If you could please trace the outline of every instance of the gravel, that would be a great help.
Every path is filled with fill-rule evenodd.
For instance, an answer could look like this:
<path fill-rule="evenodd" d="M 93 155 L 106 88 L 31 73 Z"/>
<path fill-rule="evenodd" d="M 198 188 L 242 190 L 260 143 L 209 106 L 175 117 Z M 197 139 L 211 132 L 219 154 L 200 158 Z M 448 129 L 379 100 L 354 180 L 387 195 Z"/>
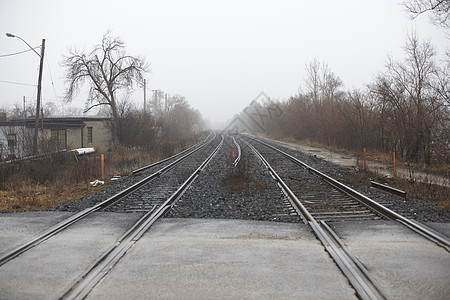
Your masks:
<path fill-rule="evenodd" d="M 173 210 L 166 215 L 166 217 L 176 217 L 211 218 L 257 220 L 287 222 L 301 222 L 300 216 L 290 213 L 290 206 L 281 200 L 286 198 L 262 163 L 245 145 L 241 145 L 243 156 L 236 168 L 232 167 L 233 160 L 232 153 L 233 147 L 228 142 L 220 152 L 201 174 L 194 183 L 177 203 Z"/>
<path fill-rule="evenodd" d="M 343 183 L 356 190 L 362 194 L 404 216 L 420 222 L 450 222 L 450 214 L 444 211 L 431 201 L 426 199 L 419 199 L 409 198 L 405 199 L 380 190 L 370 186 L 369 184 L 371 173 L 359 171 L 353 168 L 339 166 L 330 162 L 318 158 L 312 155 L 301 153 L 290 148 L 282 147 L 284 151 L 298 158 L 310 166 L 323 173 Z"/>
<path fill-rule="evenodd" d="M 241 160 L 236 169 L 232 167 L 233 158 L 232 153 L 234 146 L 231 139 L 227 139 L 223 147 L 177 203 L 173 209 L 165 217 L 198 218 L 213 218 L 259 220 L 283 222 L 301 222 L 300 218 L 293 214 L 286 202 L 286 198 L 259 159 L 244 145 L 240 143 L 243 155 Z M 299 153 L 294 150 L 286 148 L 284 149 L 314 168 L 350 186 L 374 200 L 382 203 L 397 212 L 420 222 L 450 222 L 450 215 L 444 212 L 432 202 L 424 199 L 404 199 L 379 190 L 367 185 L 367 173 L 359 172 L 351 168 L 341 167 L 306 154 Z M 154 170 L 150 170 L 144 174 L 125 176 L 118 180 L 110 183 L 108 187 L 103 190 L 76 200 L 64 202 L 50 210 L 73 211 L 79 211 L 92 206 L 112 196 L 126 187 L 139 181 Z"/>

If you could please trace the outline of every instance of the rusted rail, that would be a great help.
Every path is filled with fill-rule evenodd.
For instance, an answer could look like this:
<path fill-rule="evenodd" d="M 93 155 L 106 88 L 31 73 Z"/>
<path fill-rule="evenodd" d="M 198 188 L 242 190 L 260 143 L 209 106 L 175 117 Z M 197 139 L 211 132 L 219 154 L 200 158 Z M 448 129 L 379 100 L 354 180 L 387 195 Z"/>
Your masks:
<path fill-rule="evenodd" d="M 371 185 L 372 186 L 382 190 L 390 193 L 401 197 L 405 199 L 406 199 L 407 195 L 408 194 L 404 191 L 388 186 L 374 181 L 370 181 Z"/>

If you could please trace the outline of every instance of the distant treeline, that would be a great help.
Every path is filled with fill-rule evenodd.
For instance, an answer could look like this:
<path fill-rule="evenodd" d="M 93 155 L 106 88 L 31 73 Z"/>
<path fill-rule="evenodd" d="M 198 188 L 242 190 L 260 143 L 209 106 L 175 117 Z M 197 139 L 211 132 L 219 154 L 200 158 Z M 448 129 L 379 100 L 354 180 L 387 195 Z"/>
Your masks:
<path fill-rule="evenodd" d="M 357 151 L 366 148 L 388 153 L 395 151 L 397 156 L 411 162 L 424 163 L 428 165 L 450 164 L 450 53 L 448 52 L 444 61 L 438 61 L 435 50 L 428 41 L 420 42 L 416 36 L 410 35 L 404 47 L 406 57 L 399 62 L 389 58 L 383 71 L 363 90 L 344 91 L 341 79 L 328 69 L 327 64 L 322 64 L 315 60 L 306 66 L 307 76 L 305 80 L 306 89 L 286 101 L 279 102 L 270 100 L 263 104 L 269 110 L 279 110 L 283 113 L 273 115 L 266 124 L 267 133 L 278 138 L 289 137 L 301 140 L 307 139 L 325 144 Z"/>

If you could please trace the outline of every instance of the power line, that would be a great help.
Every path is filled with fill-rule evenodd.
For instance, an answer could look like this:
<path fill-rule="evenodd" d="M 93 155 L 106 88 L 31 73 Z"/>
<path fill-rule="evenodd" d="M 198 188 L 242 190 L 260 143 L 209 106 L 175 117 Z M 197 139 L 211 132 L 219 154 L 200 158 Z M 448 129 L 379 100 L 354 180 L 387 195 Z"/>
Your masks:
<path fill-rule="evenodd" d="M 51 81 L 52 87 L 53 87 L 53 91 L 56 99 L 57 98 L 59 97 L 57 96 L 53 80 L 50 67 L 49 61 L 46 55 L 45 60 L 46 60 L 49 73 Z"/>
<path fill-rule="evenodd" d="M 40 46 L 37 46 L 37 47 L 29 49 L 19 52 L 7 54 L 0 55 L 0 58 L 5 57 L 7 57 L 21 54 L 31 51 L 35 51 L 34 49 L 40 48 Z"/>
<path fill-rule="evenodd" d="M 16 85 L 31 86 L 36 87 L 37 85 L 22 83 L 16 82 L 6 81 L 0 80 L 0 83 L 17 84 Z"/>

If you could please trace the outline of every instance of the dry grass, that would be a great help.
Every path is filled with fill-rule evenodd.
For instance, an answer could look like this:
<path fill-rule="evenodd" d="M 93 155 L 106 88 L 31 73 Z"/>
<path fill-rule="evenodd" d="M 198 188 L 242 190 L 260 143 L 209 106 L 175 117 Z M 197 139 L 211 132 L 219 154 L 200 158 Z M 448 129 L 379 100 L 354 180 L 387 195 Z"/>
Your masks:
<path fill-rule="evenodd" d="M 389 178 L 383 180 L 393 187 L 407 192 L 408 198 L 421 199 L 427 199 L 432 201 L 439 207 L 447 213 L 450 213 L 450 187 L 434 184 L 431 182 L 426 183 L 420 182 L 413 182 L 407 179 L 399 178 Z"/>
<path fill-rule="evenodd" d="M 444 163 L 436 165 L 427 165 L 423 163 L 419 163 L 409 162 L 401 159 L 397 153 L 395 160 L 397 166 L 404 166 L 410 168 L 415 169 L 431 174 L 435 174 L 443 176 L 450 176 L 450 165 Z M 362 159 L 363 154 L 362 150 L 358 152 L 330 145 L 330 146 L 325 145 L 318 142 L 307 139 L 299 141 L 293 138 L 285 138 L 281 140 L 289 143 L 300 144 L 305 145 L 313 147 L 327 149 L 327 150 L 345 155 L 352 155 Z M 367 149 L 366 153 L 368 160 L 369 158 L 377 160 L 381 162 L 392 163 L 393 161 L 393 153 L 386 153 L 371 149 Z"/>
<path fill-rule="evenodd" d="M 0 210 L 8 210 L 13 211 L 22 210 L 47 209 L 55 206 L 62 201 L 67 200 L 74 200 L 84 195 L 89 194 L 104 188 L 104 186 L 94 187 L 83 185 L 56 187 L 47 187 L 47 186 L 32 182 L 31 180 L 25 180 L 5 190 L 0 191 Z"/>
<path fill-rule="evenodd" d="M 390 186 L 407 192 L 408 198 L 425 199 L 432 201 L 439 207 L 449 214 L 450 212 L 450 187 L 439 183 L 440 182 L 434 182 L 430 179 L 426 182 L 419 182 L 411 180 L 411 178 L 402 178 L 398 177 L 392 178 L 387 178 L 381 174 L 370 173 L 374 180 L 379 182 L 386 183 Z M 419 164 L 403 161 L 400 158 L 396 157 L 396 165 L 406 167 L 411 170 L 420 170 L 427 174 L 436 174 L 444 176 L 449 176 L 450 165 L 442 164 L 439 166 L 427 166 L 423 164 Z M 331 146 L 326 146 L 317 142 L 308 140 L 299 141 L 288 137 L 285 142 L 301 144 L 319 148 L 323 148 L 334 152 L 346 155 L 352 155 L 361 159 L 362 159 L 362 153 L 356 153 L 356 152 Z M 370 158 L 375 159 L 381 162 L 390 163 L 394 162 L 392 153 L 384 153 L 368 149 L 367 152 L 367 157 Z M 370 185 L 370 180 L 367 176 L 365 184 Z"/>
<path fill-rule="evenodd" d="M 234 191 L 254 189 L 261 189 L 263 190 L 267 188 L 266 183 L 260 181 L 255 179 L 251 172 L 250 172 L 247 160 L 245 158 L 240 161 L 238 165 L 229 172 L 225 177 L 222 182 L 223 185 L 230 190 Z"/>
<path fill-rule="evenodd" d="M 175 142 L 159 144 L 151 149 L 132 147 L 117 146 L 114 152 L 105 153 L 105 171 L 106 185 L 92 187 L 89 182 L 101 178 L 101 162 L 99 154 L 75 158 L 75 156 L 65 154 L 48 157 L 39 160 L 19 162 L 15 165 L 11 164 L 3 166 L 0 172 L 0 210 L 22 210 L 45 209 L 57 206 L 61 201 L 74 200 L 104 188 L 109 184 L 107 179 L 118 173 L 128 175 L 133 170 L 160 160 L 184 149 L 197 142 L 197 140 Z"/>

